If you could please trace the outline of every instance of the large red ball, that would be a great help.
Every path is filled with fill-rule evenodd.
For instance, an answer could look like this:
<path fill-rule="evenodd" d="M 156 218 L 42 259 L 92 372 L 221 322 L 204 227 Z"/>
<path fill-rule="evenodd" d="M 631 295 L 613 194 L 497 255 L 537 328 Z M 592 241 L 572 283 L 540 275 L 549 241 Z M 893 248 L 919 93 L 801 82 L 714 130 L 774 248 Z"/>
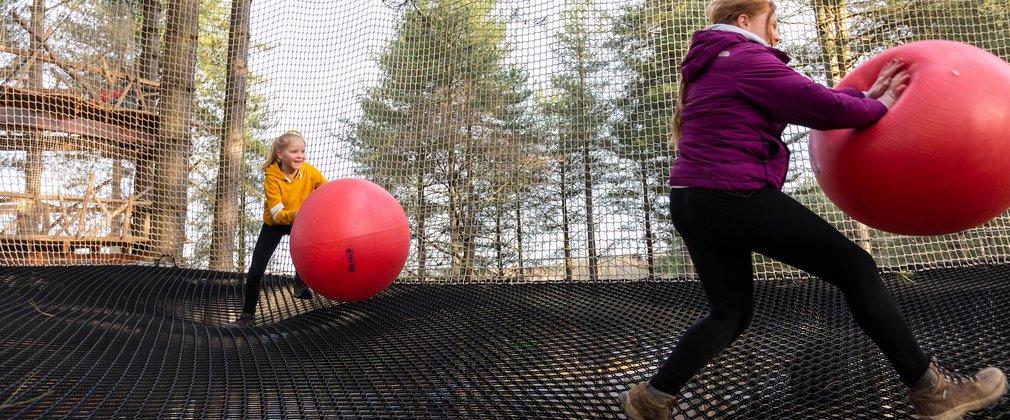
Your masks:
<path fill-rule="evenodd" d="M 910 75 L 908 87 L 891 110 L 873 126 L 860 130 L 812 131 L 809 140 L 812 166 L 817 180 L 828 197 L 842 210 L 868 226 L 895 233 L 917 235 L 934 235 L 958 232 L 983 224 L 1010 208 L 1010 64 L 985 51 L 969 45 L 948 41 L 922 41 L 902 45 L 885 51 L 858 68 L 839 83 L 839 88 L 852 87 L 865 91 L 873 84 L 881 68 L 892 58 L 902 58 Z"/>
<path fill-rule="evenodd" d="M 410 237 L 408 222 L 404 210 L 393 196 L 381 187 L 367 180 L 346 178 L 330 181 L 311 193 L 299 210 L 290 235 L 291 256 L 298 274 L 312 290 L 330 299 L 348 302 L 369 298 L 391 285 L 403 269 L 409 253 Z"/>

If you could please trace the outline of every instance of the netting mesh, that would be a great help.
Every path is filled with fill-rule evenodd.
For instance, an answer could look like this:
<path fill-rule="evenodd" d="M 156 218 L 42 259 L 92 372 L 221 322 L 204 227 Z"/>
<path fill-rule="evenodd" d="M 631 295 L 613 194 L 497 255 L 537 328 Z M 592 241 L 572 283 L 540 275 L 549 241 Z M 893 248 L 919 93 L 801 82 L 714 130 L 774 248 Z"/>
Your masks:
<path fill-rule="evenodd" d="M 329 178 L 366 177 L 389 189 L 403 203 L 411 222 L 414 240 L 403 281 L 459 282 L 673 278 L 692 272 L 684 248 L 668 222 L 665 180 L 672 157 L 666 141 L 677 88 L 675 71 L 692 32 L 705 25 L 704 2 L 543 1 L 531 2 L 464 0 L 424 1 L 298 2 L 157 1 L 113 2 L 74 0 L 47 5 L 42 1 L 8 1 L 0 25 L 0 99 L 0 257 L 4 264 L 83 264 L 167 259 L 189 267 L 242 272 L 247 266 L 262 210 L 261 163 L 269 140 L 286 130 L 297 129 L 307 136 L 308 160 Z M 914 40 L 947 39 L 973 44 L 1006 59 L 1010 54 L 1010 11 L 1003 0 L 892 1 L 778 1 L 783 49 L 793 55 L 795 69 L 829 86 L 882 49 Z M 910 237 L 879 232 L 848 218 L 828 201 L 814 180 L 806 153 L 807 128 L 789 127 L 785 137 L 795 153 L 785 189 L 873 253 L 884 270 L 899 271 L 923 267 L 1005 260 L 1009 252 L 1006 215 L 978 228 L 942 237 Z M 758 258 L 755 271 L 769 275 L 786 274 L 788 267 Z M 270 271 L 291 274 L 294 270 L 282 248 Z"/>
<path fill-rule="evenodd" d="M 698 282 L 486 284 L 395 284 L 380 298 L 336 306 L 319 298 L 308 302 L 292 299 L 290 278 L 268 277 L 264 290 L 271 300 L 260 310 L 264 321 L 254 328 L 223 328 L 241 301 L 239 278 L 201 270 L 127 266 L 1 267 L 0 284 L 7 290 L 0 298 L 0 359 L 0 417 L 187 418 L 620 418 L 616 394 L 654 374 L 655 366 L 669 354 L 675 336 L 708 310 Z M 800 278 L 758 282 L 754 326 L 687 385 L 674 418 L 911 419 L 905 388 L 882 355 L 854 323 L 838 290 L 821 281 Z M 1010 268 L 1002 265 L 920 271 L 910 281 L 894 274 L 884 278 L 923 344 L 960 372 L 1010 363 L 1010 337 L 1007 333 Z M 1006 399 L 971 419 L 1010 419 L 1010 400 Z"/>
<path fill-rule="evenodd" d="M 613 397 L 629 383 L 646 378 L 674 344 L 672 338 L 707 309 L 692 269 L 686 250 L 668 220 L 669 125 L 677 93 L 676 71 L 692 32 L 706 25 L 703 1 L 519 0 L 197 1 L 6 0 L 0 10 L 0 229 L 0 417 L 551 417 L 617 417 Z M 751 332 L 687 388 L 680 415 L 720 418 L 905 418 L 910 414 L 900 383 L 852 322 L 839 295 L 788 267 L 758 256 L 759 312 Z M 240 288 L 264 214 L 261 164 L 270 140 L 289 129 L 306 135 L 309 162 L 329 178 L 364 177 L 384 186 L 401 202 L 411 223 L 411 254 L 399 282 L 379 298 L 350 305 L 290 299 L 291 261 L 285 241 L 272 259 L 259 304 L 257 329 L 221 329 L 240 310 Z M 925 347 L 945 356 L 955 370 L 1007 363 L 1007 299 L 1010 213 L 958 234 L 923 237 L 895 235 L 868 228 L 840 212 L 819 189 L 806 154 L 808 129 L 790 126 L 784 136 L 794 153 L 784 189 L 873 254 Z M 830 87 L 861 63 L 890 47 L 918 39 L 963 41 L 1010 60 L 1010 5 L 1004 0 L 782 0 L 777 2 L 783 44 L 796 70 Z M 1010 417 L 1006 400 L 977 418 Z"/>

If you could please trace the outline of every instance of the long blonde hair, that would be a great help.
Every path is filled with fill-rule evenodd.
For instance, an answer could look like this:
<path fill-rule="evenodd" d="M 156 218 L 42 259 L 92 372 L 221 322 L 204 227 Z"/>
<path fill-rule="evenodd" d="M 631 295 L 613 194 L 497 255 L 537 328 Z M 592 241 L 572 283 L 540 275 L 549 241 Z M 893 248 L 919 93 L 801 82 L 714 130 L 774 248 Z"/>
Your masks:
<path fill-rule="evenodd" d="M 712 24 L 726 24 L 735 25 L 737 18 L 741 15 L 755 16 L 767 11 L 774 13 L 777 7 L 771 0 L 711 0 L 706 9 L 706 15 Z M 675 151 L 681 135 L 681 115 L 686 94 L 687 84 L 682 74 L 678 73 L 679 79 L 676 104 L 672 123 L 671 138 L 671 146 Z"/>
<path fill-rule="evenodd" d="M 272 142 L 268 154 L 264 163 L 262 164 L 261 169 L 265 170 L 272 165 L 276 164 L 278 160 L 277 155 L 278 151 L 282 150 L 288 146 L 293 140 L 299 140 L 305 142 L 304 138 L 300 132 L 294 130 L 290 130 L 277 137 Z"/>

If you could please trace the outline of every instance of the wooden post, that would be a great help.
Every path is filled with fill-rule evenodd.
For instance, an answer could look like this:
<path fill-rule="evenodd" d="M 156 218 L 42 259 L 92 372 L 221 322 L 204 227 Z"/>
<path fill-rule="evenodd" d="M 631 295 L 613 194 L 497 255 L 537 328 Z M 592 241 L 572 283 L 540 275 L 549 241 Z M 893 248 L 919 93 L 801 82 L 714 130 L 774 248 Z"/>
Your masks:
<path fill-rule="evenodd" d="M 90 174 L 88 180 L 87 191 L 82 201 L 81 208 L 78 214 L 77 223 L 77 227 L 75 237 L 80 238 L 83 230 L 86 226 L 84 221 L 87 211 L 88 205 L 93 195 L 93 185 L 94 175 Z"/>

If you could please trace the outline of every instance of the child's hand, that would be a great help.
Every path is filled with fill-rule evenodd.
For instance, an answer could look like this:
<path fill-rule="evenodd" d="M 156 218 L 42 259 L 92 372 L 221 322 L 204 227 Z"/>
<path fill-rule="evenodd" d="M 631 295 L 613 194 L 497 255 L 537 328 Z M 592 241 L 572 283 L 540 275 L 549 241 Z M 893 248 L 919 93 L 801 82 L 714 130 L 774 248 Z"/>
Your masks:
<path fill-rule="evenodd" d="M 867 97 L 877 99 L 885 94 L 889 86 L 894 80 L 895 75 L 900 71 L 903 71 L 904 64 L 900 57 L 896 59 L 893 59 L 882 68 L 875 82 L 867 92 Z"/>
<path fill-rule="evenodd" d="M 908 81 L 910 77 L 909 72 L 902 70 L 893 75 L 887 88 L 879 98 L 880 101 L 890 110 L 907 86 Z"/>

